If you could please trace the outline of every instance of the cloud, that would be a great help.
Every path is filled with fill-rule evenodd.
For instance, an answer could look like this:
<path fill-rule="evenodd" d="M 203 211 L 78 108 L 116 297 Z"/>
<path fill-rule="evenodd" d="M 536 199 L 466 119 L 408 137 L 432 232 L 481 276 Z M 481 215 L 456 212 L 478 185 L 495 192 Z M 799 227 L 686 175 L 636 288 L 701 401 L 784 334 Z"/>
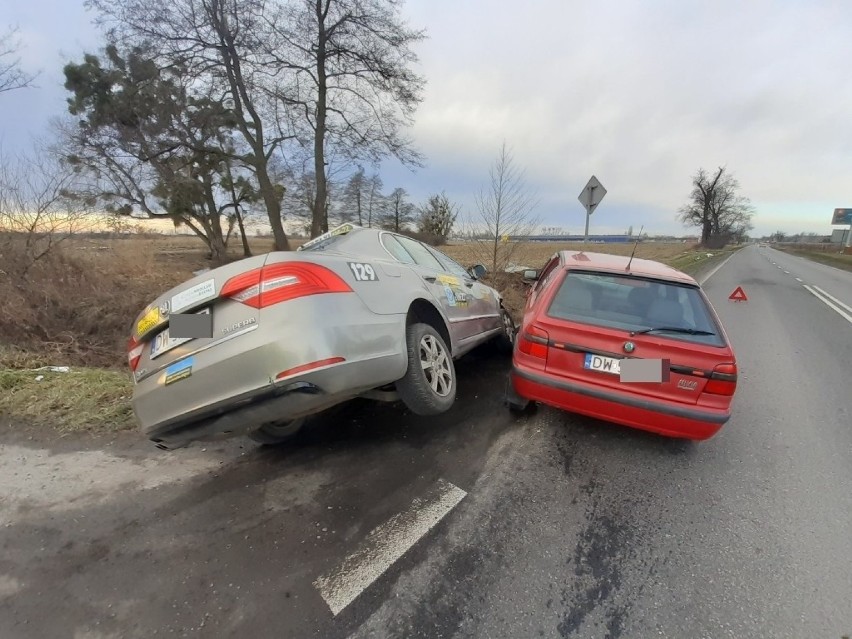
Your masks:
<path fill-rule="evenodd" d="M 417 47 L 428 85 L 412 134 L 428 165 L 414 174 L 387 161 L 382 171 L 386 187 L 404 186 L 416 201 L 442 189 L 471 209 L 475 192 L 487 179 L 488 169 L 505 139 L 541 200 L 540 213 L 547 223 L 582 229 L 583 211 L 576 198 L 588 178 L 594 173 L 610 191 L 591 223 L 614 230 L 644 223 L 650 232 L 684 232 L 674 215 L 690 191 L 690 176 L 700 167 L 727 166 L 740 180 L 744 192 L 757 204 L 756 231 L 829 231 L 830 211 L 836 206 L 851 206 L 849 185 L 852 181 L 852 89 L 848 69 L 852 54 L 852 3 L 844 0 L 813 2 L 770 0 L 700 2 L 683 0 L 615 1 L 576 3 L 552 0 L 522 3 L 511 0 L 409 0 L 401 10 L 412 27 L 427 29 L 428 39 Z M 25 145 L 25 136 L 43 129 L 47 119 L 65 109 L 60 70 L 64 57 L 97 47 L 98 40 L 82 7 L 64 0 L 0 1 L 0 11 L 26 35 L 26 65 L 48 69 L 40 89 L 6 95 L 0 101 L 5 146 Z"/>
<path fill-rule="evenodd" d="M 477 2 L 456 11 L 454 3 L 409 3 L 423 12 L 432 39 L 422 46 L 423 67 L 430 83 L 413 134 L 432 162 L 452 167 L 464 174 L 483 173 L 504 138 L 515 148 L 515 156 L 548 194 L 564 193 L 550 209 L 577 207 L 576 195 L 594 172 L 610 190 L 600 215 L 609 207 L 657 210 L 653 223 L 670 231 L 679 228 L 672 216 L 688 194 L 690 177 L 698 167 L 725 165 L 739 177 L 746 195 L 769 206 L 786 202 L 800 212 L 788 220 L 805 228 L 825 228 L 808 213 L 812 205 L 847 198 L 852 147 L 852 128 L 846 124 L 852 108 L 852 92 L 843 60 L 852 59 L 852 6 L 845 3 L 721 2 L 598 3 L 577 9 L 558 2 L 525 3 Z"/>

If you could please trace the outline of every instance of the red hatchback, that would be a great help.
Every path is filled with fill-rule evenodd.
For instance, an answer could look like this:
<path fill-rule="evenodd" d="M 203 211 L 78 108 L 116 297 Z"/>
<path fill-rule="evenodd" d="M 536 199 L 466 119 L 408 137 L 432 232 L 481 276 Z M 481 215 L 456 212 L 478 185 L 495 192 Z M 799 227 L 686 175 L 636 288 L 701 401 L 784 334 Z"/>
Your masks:
<path fill-rule="evenodd" d="M 597 253 L 565 251 L 556 254 L 541 272 L 526 272 L 525 277 L 536 280 L 530 290 L 514 350 L 507 399 L 510 408 L 521 409 L 533 401 L 588 416 L 673 437 L 701 440 L 712 438 L 729 419 L 737 382 L 737 367 L 735 355 L 720 320 L 698 283 L 692 277 L 658 262 Z M 646 376 L 651 368 L 660 374 L 639 380 L 624 373 L 641 369 Z"/>

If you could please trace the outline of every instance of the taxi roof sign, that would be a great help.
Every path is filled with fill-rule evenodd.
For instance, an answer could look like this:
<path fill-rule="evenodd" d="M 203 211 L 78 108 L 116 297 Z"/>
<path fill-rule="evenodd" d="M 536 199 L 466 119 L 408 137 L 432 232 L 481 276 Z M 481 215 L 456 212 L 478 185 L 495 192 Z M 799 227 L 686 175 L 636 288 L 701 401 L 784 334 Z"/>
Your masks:
<path fill-rule="evenodd" d="M 336 227 L 321 235 L 307 242 L 296 249 L 298 251 L 314 246 L 334 236 L 346 234 L 354 230 L 364 228 L 357 225 L 349 223 L 345 223 Z"/>

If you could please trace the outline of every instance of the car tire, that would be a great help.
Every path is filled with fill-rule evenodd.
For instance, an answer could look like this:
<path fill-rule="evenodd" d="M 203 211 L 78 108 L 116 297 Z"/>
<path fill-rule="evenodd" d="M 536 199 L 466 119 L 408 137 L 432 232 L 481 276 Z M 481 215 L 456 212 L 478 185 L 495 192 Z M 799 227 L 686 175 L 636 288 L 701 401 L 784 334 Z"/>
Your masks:
<path fill-rule="evenodd" d="M 499 352 L 506 354 L 510 354 L 513 352 L 517 334 L 517 327 L 509 312 L 501 305 L 500 312 L 501 325 L 503 329 L 499 335 L 495 339 L 495 344 Z"/>
<path fill-rule="evenodd" d="M 506 387 L 504 395 L 504 403 L 511 413 L 517 415 L 527 414 L 533 412 L 536 407 L 535 402 L 526 399 L 519 396 L 515 391 L 511 383 L 511 379 L 507 379 Z"/>
<path fill-rule="evenodd" d="M 265 424 L 252 432 L 248 433 L 248 437 L 257 442 L 264 445 L 279 445 L 291 440 L 300 432 L 305 422 L 305 418 L 300 418 L 286 422 Z"/>
<path fill-rule="evenodd" d="M 437 330 L 429 324 L 421 323 L 409 324 L 406 331 L 406 345 L 408 364 L 406 375 L 395 384 L 400 398 L 412 413 L 423 416 L 436 415 L 447 411 L 454 403 L 457 389 L 456 374 L 453 360 L 449 349 Z"/>

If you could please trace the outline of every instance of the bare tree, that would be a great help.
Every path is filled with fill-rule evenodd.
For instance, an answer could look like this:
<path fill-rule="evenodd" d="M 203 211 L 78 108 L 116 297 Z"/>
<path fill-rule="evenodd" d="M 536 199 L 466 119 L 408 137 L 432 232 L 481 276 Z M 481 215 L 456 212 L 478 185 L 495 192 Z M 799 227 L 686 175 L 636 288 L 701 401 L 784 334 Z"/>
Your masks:
<path fill-rule="evenodd" d="M 73 187 L 74 173 L 45 143 L 37 143 L 30 155 L 0 156 L 0 274 L 10 277 L 16 286 L 23 286 L 31 269 L 73 233 L 88 230 L 94 226 L 91 207 L 86 203 L 68 197 L 67 191 Z"/>
<path fill-rule="evenodd" d="M 357 170 L 350 175 L 343 190 L 342 199 L 342 204 L 346 209 L 353 220 L 357 220 L 358 226 L 364 226 L 365 200 L 366 192 L 368 188 L 367 181 L 363 167 L 359 166 Z"/>
<path fill-rule="evenodd" d="M 381 178 L 377 173 L 373 173 L 368 180 L 366 197 L 367 207 L 367 223 L 368 227 L 372 227 L 374 220 L 378 221 L 384 213 L 386 206 L 386 197 L 382 194 L 383 182 Z"/>
<path fill-rule="evenodd" d="M 406 229 L 414 220 L 414 205 L 407 200 L 408 195 L 405 189 L 399 187 L 394 189 L 387 199 L 387 207 L 381 219 L 381 226 L 386 229 L 398 232 Z"/>
<path fill-rule="evenodd" d="M 21 67 L 21 61 L 18 55 L 20 48 L 20 43 L 17 39 L 17 28 L 10 27 L 5 34 L 0 35 L 0 93 L 6 92 L 31 86 L 36 75 L 25 72 Z"/>
<path fill-rule="evenodd" d="M 160 67 L 170 67 L 176 60 L 187 61 L 186 70 L 200 92 L 209 98 L 219 101 L 230 109 L 238 136 L 245 149 L 234 149 L 233 158 L 252 170 L 271 226 L 277 250 L 289 250 L 289 243 L 282 222 L 282 186 L 273 182 L 270 170 L 271 158 L 284 144 L 298 139 L 280 97 L 284 90 L 278 64 L 265 51 L 279 48 L 269 24 L 275 20 L 268 14 L 280 4 L 263 0 L 86 0 L 86 6 L 98 11 L 109 41 L 154 48 Z"/>
<path fill-rule="evenodd" d="M 293 0 L 281 5 L 281 14 L 270 25 L 280 37 L 274 40 L 284 45 L 279 49 L 269 48 L 269 54 L 276 57 L 280 66 L 295 74 L 289 91 L 281 97 L 290 106 L 296 105 L 313 137 L 314 174 L 318 177 L 311 233 L 313 237 L 321 233 L 327 196 L 326 173 L 327 153 L 332 149 L 351 158 L 367 158 L 375 162 L 390 154 L 409 166 L 420 166 L 420 156 L 402 133 L 404 127 L 411 124 L 415 110 L 420 102 L 424 80 L 410 68 L 418 60 L 411 47 L 425 37 L 423 32 L 407 28 L 399 14 L 400 0 Z"/>
<path fill-rule="evenodd" d="M 689 202 L 679 210 L 678 217 L 687 226 L 701 226 L 701 245 L 709 247 L 719 247 L 732 240 L 741 241 L 753 227 L 751 223 L 754 211 L 749 199 L 741 194 L 739 181 L 723 167 L 719 167 L 712 175 L 701 167 L 692 178 L 692 189 Z"/>
<path fill-rule="evenodd" d="M 495 275 L 505 270 L 513 260 L 520 259 L 520 247 L 524 244 L 516 240 L 529 236 L 538 225 L 539 221 L 534 212 L 538 203 L 537 198 L 529 189 L 525 182 L 524 172 L 516 167 L 511 153 L 504 142 L 490 172 L 488 185 L 476 195 L 476 213 L 467 220 L 467 234 L 474 239 L 471 245 L 476 258 L 490 269 Z"/>

